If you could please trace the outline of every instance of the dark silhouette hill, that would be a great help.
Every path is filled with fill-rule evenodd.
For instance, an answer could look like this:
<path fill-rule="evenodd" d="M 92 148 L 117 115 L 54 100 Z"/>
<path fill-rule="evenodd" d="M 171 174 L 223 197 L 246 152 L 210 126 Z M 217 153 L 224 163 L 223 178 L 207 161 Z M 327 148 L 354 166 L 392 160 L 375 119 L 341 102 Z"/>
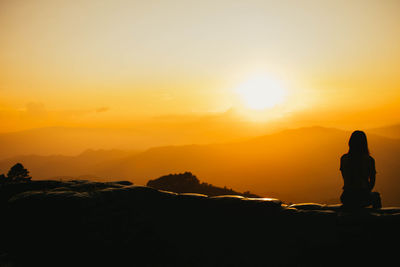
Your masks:
<path fill-rule="evenodd" d="M 0 161 L 0 173 L 4 173 L 17 162 L 21 162 L 28 169 L 34 179 L 47 179 L 58 176 L 77 177 L 81 175 L 89 175 L 99 177 L 106 180 L 115 180 L 126 179 L 138 184 L 144 185 L 151 179 L 170 173 L 181 173 L 188 171 L 194 173 L 209 183 L 219 187 L 226 186 L 242 192 L 248 190 L 257 195 L 280 198 L 292 203 L 305 202 L 338 203 L 343 184 L 339 168 L 339 159 L 348 149 L 347 145 L 351 132 L 329 128 L 317 127 L 310 127 L 288 130 L 244 141 L 219 144 L 154 147 L 146 151 L 109 160 L 104 156 L 101 161 L 85 160 L 81 157 L 57 157 L 27 156 Z M 376 163 L 377 175 L 376 190 L 382 194 L 383 205 L 400 205 L 400 190 L 398 160 L 400 156 L 400 140 L 388 138 L 368 133 L 369 146 Z"/>
<path fill-rule="evenodd" d="M 386 266 L 396 262 L 398 248 L 395 244 L 400 239 L 400 208 L 365 209 L 354 212 L 347 212 L 337 205 L 323 205 L 314 203 L 287 205 L 276 199 L 248 198 L 237 196 L 224 196 L 212 197 L 196 194 L 179 194 L 131 184 L 127 181 L 102 183 L 85 181 L 66 181 L 45 180 L 5 184 L 0 187 L 0 203 L 2 236 L 0 240 L 0 266 L 219 266 Z"/>
<path fill-rule="evenodd" d="M 249 191 L 242 193 L 237 192 L 231 189 L 218 187 L 212 185 L 207 183 L 200 183 L 200 180 L 194 175 L 190 172 L 186 172 L 179 174 L 172 174 L 166 175 L 156 179 L 148 181 L 147 186 L 157 189 L 175 192 L 180 193 L 197 193 L 204 194 L 209 196 L 230 195 L 238 195 L 246 197 L 260 197 L 249 192 Z"/>

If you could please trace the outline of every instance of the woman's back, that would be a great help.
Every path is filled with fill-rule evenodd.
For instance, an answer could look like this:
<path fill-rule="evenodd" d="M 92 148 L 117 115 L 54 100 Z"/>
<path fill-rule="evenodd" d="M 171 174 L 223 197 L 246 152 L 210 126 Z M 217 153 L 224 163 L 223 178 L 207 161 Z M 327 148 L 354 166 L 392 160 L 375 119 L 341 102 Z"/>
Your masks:
<path fill-rule="evenodd" d="M 376 172 L 375 167 L 375 162 L 373 158 L 369 155 L 365 154 L 359 155 L 352 155 L 348 153 L 342 156 L 340 162 L 340 168 L 344 181 L 344 185 L 343 189 L 347 190 L 362 191 L 367 191 L 371 190 L 370 185 L 369 179 L 371 176 L 375 176 Z"/>

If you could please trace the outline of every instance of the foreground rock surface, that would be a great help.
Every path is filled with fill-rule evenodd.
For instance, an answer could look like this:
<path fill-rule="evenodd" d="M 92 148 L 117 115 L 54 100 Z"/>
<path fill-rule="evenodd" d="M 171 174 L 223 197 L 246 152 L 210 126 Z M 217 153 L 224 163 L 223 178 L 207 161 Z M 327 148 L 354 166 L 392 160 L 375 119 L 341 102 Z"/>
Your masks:
<path fill-rule="evenodd" d="M 276 199 L 229 196 L 209 197 L 205 195 L 185 193 L 180 194 L 158 190 L 125 182 L 100 183 L 84 181 L 34 181 L 27 183 L 6 184 L 0 188 L 0 204 L 2 237 L 0 243 L 0 266 L 71 266 L 97 266 L 101 265 L 122 266 L 299 266 L 374 265 L 383 266 L 396 259 L 400 234 L 400 208 L 366 209 L 355 212 L 346 212 L 338 205 L 324 205 L 313 203 L 287 205 Z"/>

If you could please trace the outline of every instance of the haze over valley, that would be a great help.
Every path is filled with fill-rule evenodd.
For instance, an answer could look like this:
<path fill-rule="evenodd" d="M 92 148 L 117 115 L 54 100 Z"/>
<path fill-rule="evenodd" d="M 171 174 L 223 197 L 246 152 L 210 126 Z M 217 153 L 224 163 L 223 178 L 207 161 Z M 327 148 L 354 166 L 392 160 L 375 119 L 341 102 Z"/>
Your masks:
<path fill-rule="evenodd" d="M 225 186 L 241 191 L 249 191 L 265 197 L 276 197 L 288 202 L 311 202 L 338 203 L 341 190 L 343 184 L 339 169 L 339 160 L 341 155 L 348 151 L 347 142 L 351 132 L 332 128 L 318 127 L 306 127 L 279 131 L 271 134 L 230 142 L 198 145 L 194 144 L 188 145 L 163 146 L 142 150 L 120 150 L 115 149 L 101 150 L 87 150 L 75 156 L 53 155 L 21 155 L 0 160 L 0 173 L 5 173 L 15 162 L 20 162 L 29 169 L 34 179 L 69 179 L 76 178 L 102 181 L 113 180 L 129 180 L 136 184 L 145 185 L 148 180 L 172 173 L 192 172 L 203 181 L 219 186 Z M 398 160 L 400 156 L 400 139 L 391 138 L 396 136 L 393 130 L 399 126 L 392 126 L 387 128 L 373 129 L 368 133 L 371 152 L 376 161 L 377 175 L 376 190 L 381 193 L 385 205 L 400 205 L 400 186 L 397 180 L 400 175 Z M 43 144 L 51 144 L 45 134 L 41 136 Z M 390 132 L 390 138 L 372 133 L 383 133 Z M 38 140 L 34 144 L 40 147 L 42 143 Z M 10 147 L 17 145 L 7 142 Z M 58 139 L 60 142 L 67 139 Z"/>

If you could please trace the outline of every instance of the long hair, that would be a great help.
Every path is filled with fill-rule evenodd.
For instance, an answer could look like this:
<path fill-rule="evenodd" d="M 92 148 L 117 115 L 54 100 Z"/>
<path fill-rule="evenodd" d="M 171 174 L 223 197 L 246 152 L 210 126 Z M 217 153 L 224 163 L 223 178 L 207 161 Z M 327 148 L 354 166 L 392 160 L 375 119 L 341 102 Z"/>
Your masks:
<path fill-rule="evenodd" d="M 349 149 L 348 154 L 351 155 L 357 155 L 355 156 L 362 155 L 367 155 L 371 154 L 369 152 L 366 134 L 362 131 L 357 130 L 353 132 L 349 140 Z"/>

